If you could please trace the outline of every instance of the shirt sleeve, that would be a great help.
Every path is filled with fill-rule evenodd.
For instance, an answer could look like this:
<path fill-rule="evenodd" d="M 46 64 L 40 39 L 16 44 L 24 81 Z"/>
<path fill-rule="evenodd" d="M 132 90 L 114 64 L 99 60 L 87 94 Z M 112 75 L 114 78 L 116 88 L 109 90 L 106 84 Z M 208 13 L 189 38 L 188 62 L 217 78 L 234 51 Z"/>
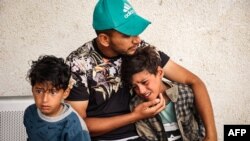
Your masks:
<path fill-rule="evenodd" d="M 168 55 L 161 51 L 158 51 L 159 54 L 161 59 L 161 67 L 164 67 L 166 65 L 170 58 Z"/>
<path fill-rule="evenodd" d="M 87 68 L 83 65 L 85 64 L 84 60 L 79 59 L 73 55 L 72 54 L 67 58 L 66 63 L 70 66 L 71 70 L 71 75 L 72 79 L 76 82 L 73 84 L 73 88 L 71 90 L 69 95 L 66 99 L 66 100 L 71 101 L 84 101 L 89 99 L 89 95 L 87 79 L 87 70 L 84 68 Z"/>
<path fill-rule="evenodd" d="M 73 101 L 84 101 L 89 99 L 89 95 L 87 89 L 82 83 L 78 82 L 73 86 L 73 88 L 71 90 L 69 95 L 66 99 L 66 100 Z"/>

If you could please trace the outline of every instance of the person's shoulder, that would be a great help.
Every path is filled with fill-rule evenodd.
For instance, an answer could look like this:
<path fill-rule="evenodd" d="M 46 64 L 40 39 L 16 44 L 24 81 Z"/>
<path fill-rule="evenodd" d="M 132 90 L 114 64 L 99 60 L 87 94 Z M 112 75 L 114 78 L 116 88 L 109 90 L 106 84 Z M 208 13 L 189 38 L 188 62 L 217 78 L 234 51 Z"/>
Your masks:
<path fill-rule="evenodd" d="M 90 141 L 90 137 L 88 129 L 84 121 L 78 114 L 70 105 L 65 103 L 65 104 L 68 108 L 68 112 L 70 112 L 70 114 L 66 116 L 63 120 L 66 121 L 66 125 L 63 126 L 65 126 L 68 133 L 72 133 L 68 135 L 68 138 L 72 140 L 83 140 Z"/>
<path fill-rule="evenodd" d="M 71 126 L 81 126 L 83 130 L 87 130 L 87 127 L 84 121 L 80 115 L 72 108 L 72 106 L 66 103 L 64 104 L 69 108 L 67 109 L 71 112 L 70 113 L 68 117 L 68 119 L 71 121 L 69 122 L 74 121 L 73 125 Z"/>
<path fill-rule="evenodd" d="M 29 105 L 25 110 L 25 113 L 35 111 L 37 108 L 35 104 L 33 104 Z"/>
<path fill-rule="evenodd" d="M 76 120 L 77 122 L 79 118 L 80 121 L 82 118 L 80 116 L 74 109 L 70 104 L 66 103 L 64 103 L 64 106 L 67 106 L 67 114 L 68 112 L 67 116 L 67 120 L 71 120 L 70 121 L 72 120 Z"/>
<path fill-rule="evenodd" d="M 194 97 L 193 91 L 191 87 L 192 86 L 190 86 L 186 84 L 174 82 L 172 83 L 175 84 L 178 88 L 178 92 L 179 96 L 189 98 L 187 97 L 192 98 Z"/>
<path fill-rule="evenodd" d="M 24 114 L 24 120 L 27 119 L 32 119 L 33 121 L 34 117 L 37 117 L 37 108 L 35 104 L 31 104 L 33 105 L 30 105 L 25 109 Z"/>
<path fill-rule="evenodd" d="M 94 39 L 85 43 L 81 46 L 79 47 L 75 50 L 74 50 L 68 55 L 67 60 L 71 60 L 73 58 L 83 57 L 89 54 L 90 51 L 94 49 Z"/>

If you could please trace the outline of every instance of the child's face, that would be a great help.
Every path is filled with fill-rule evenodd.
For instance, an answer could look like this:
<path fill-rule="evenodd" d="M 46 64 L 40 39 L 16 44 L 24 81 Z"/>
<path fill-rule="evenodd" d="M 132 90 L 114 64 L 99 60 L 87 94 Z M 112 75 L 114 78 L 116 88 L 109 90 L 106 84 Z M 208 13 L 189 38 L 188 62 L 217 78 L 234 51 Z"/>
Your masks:
<path fill-rule="evenodd" d="M 133 75 L 132 78 L 132 83 L 133 89 L 136 93 L 138 95 L 150 101 L 156 99 L 159 95 L 159 94 L 163 92 L 162 87 L 162 78 L 163 74 L 162 70 L 158 70 L 157 74 L 152 74 L 145 70 L 143 71 L 142 71 Z"/>
<path fill-rule="evenodd" d="M 32 91 L 35 102 L 37 107 L 44 115 L 52 117 L 58 115 L 62 107 L 61 106 L 61 101 L 68 96 L 68 92 L 67 90 L 65 91 L 62 89 L 57 90 L 56 88 L 51 85 L 51 83 L 37 83 L 32 87 Z"/>

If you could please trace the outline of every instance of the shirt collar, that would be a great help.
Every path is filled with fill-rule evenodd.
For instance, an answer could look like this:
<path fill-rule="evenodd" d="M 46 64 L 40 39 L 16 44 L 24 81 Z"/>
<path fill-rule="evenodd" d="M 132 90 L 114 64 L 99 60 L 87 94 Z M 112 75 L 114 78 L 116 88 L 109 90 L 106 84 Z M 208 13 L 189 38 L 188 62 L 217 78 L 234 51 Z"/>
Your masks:
<path fill-rule="evenodd" d="M 178 89 L 177 85 L 174 84 L 165 78 L 162 78 L 162 80 L 164 83 L 165 84 L 169 86 L 170 88 L 165 91 L 170 100 L 175 103 L 175 101 L 176 103 L 179 95 L 178 90 Z"/>

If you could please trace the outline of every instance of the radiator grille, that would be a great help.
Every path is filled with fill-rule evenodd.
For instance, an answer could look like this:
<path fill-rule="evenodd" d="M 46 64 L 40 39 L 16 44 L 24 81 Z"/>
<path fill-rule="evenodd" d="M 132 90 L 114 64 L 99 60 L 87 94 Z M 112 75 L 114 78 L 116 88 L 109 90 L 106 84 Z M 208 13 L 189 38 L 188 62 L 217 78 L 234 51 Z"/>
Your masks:
<path fill-rule="evenodd" d="M 9 99 L 4 99 L 0 98 L 0 141 L 26 141 L 27 139 L 27 137 L 24 125 L 23 124 L 23 116 L 25 108 L 29 105 L 33 103 L 33 99 Z"/>
<path fill-rule="evenodd" d="M 0 114 L 0 133 L 0 140 L 3 141 L 24 141 L 27 139 L 25 129 L 23 125 L 23 111 L 1 111 Z"/>

